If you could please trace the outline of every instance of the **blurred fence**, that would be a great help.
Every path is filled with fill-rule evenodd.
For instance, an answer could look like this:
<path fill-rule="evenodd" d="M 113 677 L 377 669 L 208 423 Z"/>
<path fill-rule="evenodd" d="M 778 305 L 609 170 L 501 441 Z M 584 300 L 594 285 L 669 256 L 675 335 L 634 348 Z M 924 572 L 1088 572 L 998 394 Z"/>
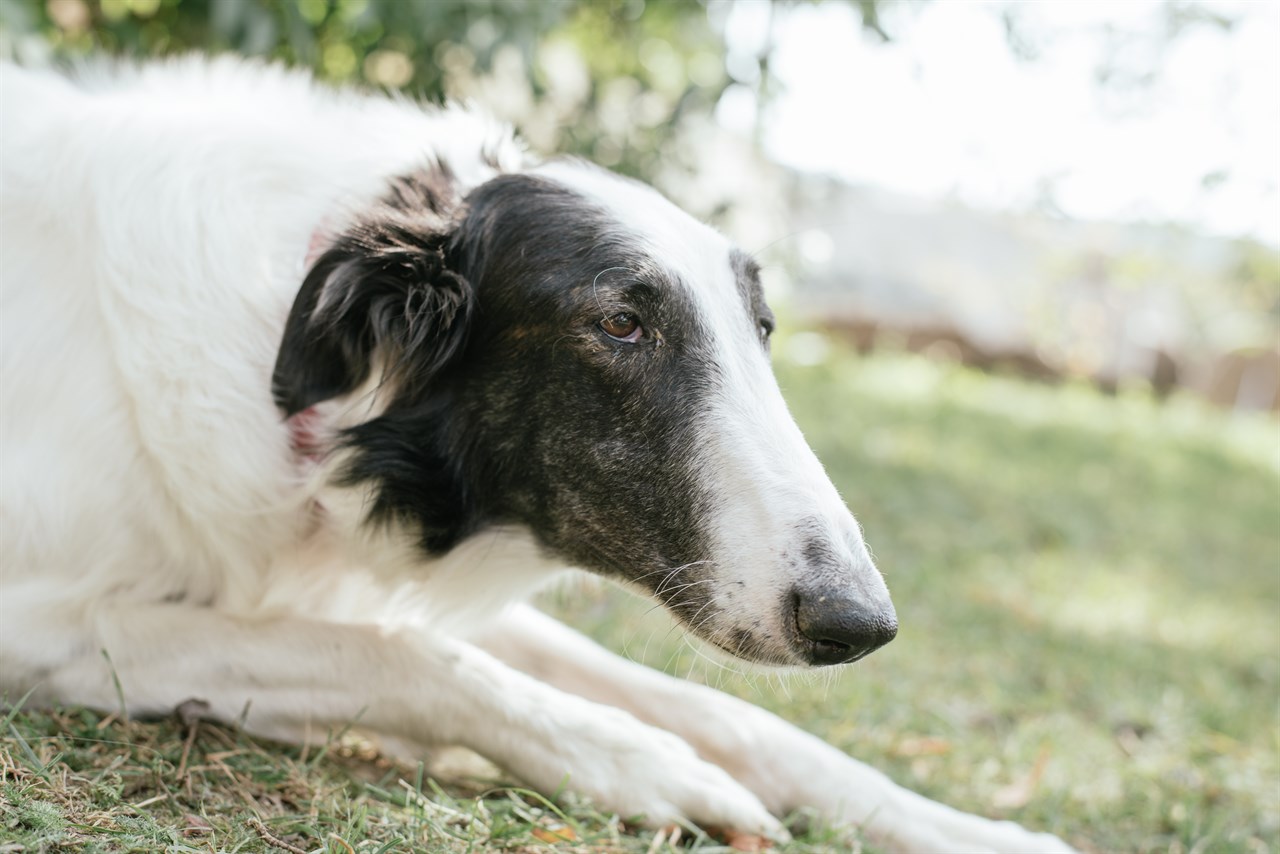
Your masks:
<path fill-rule="evenodd" d="M 794 203 L 798 262 L 797 307 L 812 322 L 852 341 L 860 351 L 889 347 L 924 353 L 932 357 L 1042 380 L 1087 379 L 1107 390 L 1146 388 L 1161 396 L 1180 390 L 1192 392 L 1228 409 L 1280 411 L 1280 252 L 1255 242 L 1204 236 L 1175 226 L 1069 222 L 1035 215 L 992 214 L 802 178 L 795 188 L 805 198 Z"/>

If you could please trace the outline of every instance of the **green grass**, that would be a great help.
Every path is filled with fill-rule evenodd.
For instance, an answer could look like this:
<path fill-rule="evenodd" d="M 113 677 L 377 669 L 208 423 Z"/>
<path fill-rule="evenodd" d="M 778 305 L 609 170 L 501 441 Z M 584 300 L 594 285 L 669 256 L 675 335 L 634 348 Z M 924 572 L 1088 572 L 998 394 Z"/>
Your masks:
<path fill-rule="evenodd" d="M 773 709 L 922 792 L 959 807 L 1056 832 L 1086 851 L 1280 852 L 1280 427 L 1273 419 L 1233 419 L 1183 400 L 1158 405 L 1138 395 L 1109 398 L 1084 388 L 1039 386 L 942 367 L 915 358 L 835 359 L 808 368 L 789 363 L 783 341 L 778 372 L 798 419 L 860 521 L 893 593 L 902 626 L 897 641 L 847 672 L 783 679 L 723 671 L 695 654 L 660 611 L 616 592 L 593 588 L 557 595 L 548 605 L 614 648 L 658 667 L 723 687 Z M 309 753 L 252 740 L 230 728 L 199 723 L 182 762 L 190 731 L 176 722 L 126 723 L 73 709 L 15 714 L 0 734 L 0 851 L 269 851 L 266 833 L 307 851 L 548 851 L 547 829 L 569 824 L 577 841 L 553 846 L 560 851 L 648 851 L 652 838 L 573 802 L 562 815 L 529 793 L 498 790 L 478 801 L 488 783 L 451 780 L 442 791 L 410 769 L 389 766 L 348 735 Z M 841 850 L 857 842 L 813 830 L 788 850 Z M 697 851 L 726 850 L 700 837 Z"/>

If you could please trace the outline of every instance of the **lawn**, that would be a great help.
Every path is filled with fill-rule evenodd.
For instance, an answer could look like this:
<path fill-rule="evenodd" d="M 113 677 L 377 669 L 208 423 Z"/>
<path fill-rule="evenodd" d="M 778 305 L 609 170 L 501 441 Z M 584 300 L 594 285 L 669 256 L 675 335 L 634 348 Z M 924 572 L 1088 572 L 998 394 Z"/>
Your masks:
<path fill-rule="evenodd" d="M 595 586 L 558 592 L 545 605 L 632 658 L 748 696 L 884 770 L 905 785 L 960 807 L 1058 833 L 1086 852 L 1280 852 L 1280 427 L 1274 419 L 1232 419 L 1185 400 L 1158 405 L 1138 393 L 1109 398 L 1086 388 L 1038 386 L 892 355 L 859 360 L 840 352 L 815 364 L 797 364 L 787 354 L 815 352 L 782 341 L 777 359 L 781 381 L 801 425 L 860 521 L 894 595 L 902 630 L 891 645 L 850 669 L 816 677 L 745 675 L 708 664 L 650 605 Z M 351 734 L 335 734 L 323 749 L 300 750 L 251 740 L 231 727 L 129 722 L 78 709 L 11 714 L 0 733 L 0 851 L 486 851 L 490 850 L 649 851 L 663 846 L 581 803 L 552 806 L 529 793 L 451 777 L 437 785 L 417 770 L 388 765 Z M 787 851 L 846 850 L 857 839 L 815 828 Z M 715 841 L 684 834 L 697 851 L 727 850 Z"/>

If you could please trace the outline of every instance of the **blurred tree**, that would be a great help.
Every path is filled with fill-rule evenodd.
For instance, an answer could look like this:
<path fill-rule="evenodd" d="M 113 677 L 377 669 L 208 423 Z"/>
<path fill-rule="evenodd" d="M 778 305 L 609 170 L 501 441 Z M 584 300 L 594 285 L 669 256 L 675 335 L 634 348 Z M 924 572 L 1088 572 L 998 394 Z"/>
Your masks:
<path fill-rule="evenodd" d="M 651 176 L 656 164 L 682 158 L 674 130 L 688 114 L 709 115 L 732 80 L 725 68 L 724 20 L 729 12 L 729 0 L 291 0 L 0 0 L 0 55 L 50 53 L 62 59 L 96 52 L 132 56 L 158 56 L 194 50 L 276 58 L 311 68 L 322 79 L 400 89 L 429 100 L 476 97 L 501 116 L 518 124 L 536 148 L 581 154 L 630 175 Z M 885 38 L 878 12 L 888 0 L 839 0 L 858 8 L 868 31 Z M 761 70 L 756 83 L 760 104 L 769 96 L 768 47 L 757 58 Z M 797 0 L 739 0 L 787 6 Z"/>

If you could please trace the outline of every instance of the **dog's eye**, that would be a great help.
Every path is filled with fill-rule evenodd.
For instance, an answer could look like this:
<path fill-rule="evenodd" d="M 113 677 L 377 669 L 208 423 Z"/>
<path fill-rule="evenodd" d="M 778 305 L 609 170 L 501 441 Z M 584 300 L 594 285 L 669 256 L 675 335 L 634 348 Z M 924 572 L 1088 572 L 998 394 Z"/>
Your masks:
<path fill-rule="evenodd" d="M 760 333 L 763 339 L 767 341 L 773 333 L 775 326 L 773 321 L 768 318 L 760 318 L 759 325 Z"/>
<path fill-rule="evenodd" d="M 606 318 L 600 321 L 599 326 L 610 337 L 623 342 L 634 343 L 642 337 L 644 331 L 637 318 L 630 313 L 622 312 Z"/>

